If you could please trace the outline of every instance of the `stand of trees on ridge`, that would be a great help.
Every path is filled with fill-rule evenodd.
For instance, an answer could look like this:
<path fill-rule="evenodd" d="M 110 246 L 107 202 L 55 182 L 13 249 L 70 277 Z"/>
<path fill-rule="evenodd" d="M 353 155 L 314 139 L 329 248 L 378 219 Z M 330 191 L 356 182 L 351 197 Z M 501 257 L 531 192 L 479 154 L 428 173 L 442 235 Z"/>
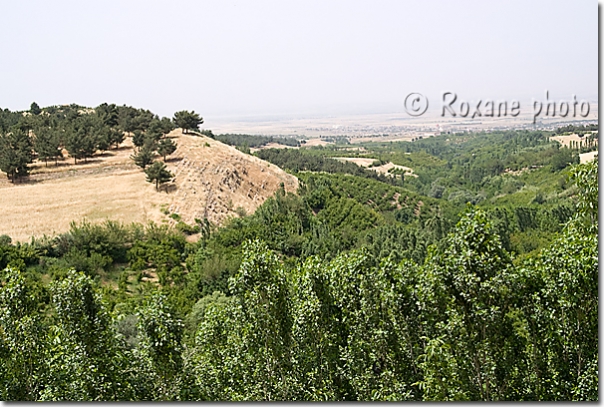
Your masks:
<path fill-rule="evenodd" d="M 133 157 L 136 163 L 144 169 L 152 163 L 154 154 L 158 154 L 164 160 L 176 150 L 176 144 L 165 136 L 176 127 L 182 127 L 184 131 L 198 131 L 203 120 L 196 112 L 180 111 L 175 113 L 174 119 L 160 118 L 147 110 L 104 103 L 92 109 L 76 105 L 54 106 L 40 108 L 37 103 L 33 102 L 28 112 L 12 112 L 7 109 L 0 109 L 0 171 L 5 173 L 10 181 L 14 183 L 29 175 L 31 162 L 36 159 L 57 164 L 59 160 L 63 160 L 62 148 L 66 150 L 76 163 L 80 160 L 86 161 L 96 153 L 116 148 L 123 142 L 126 135 L 132 134 L 133 141 L 138 150 Z M 163 176 L 152 176 L 153 181 L 165 182 L 166 170 L 154 172 Z"/>

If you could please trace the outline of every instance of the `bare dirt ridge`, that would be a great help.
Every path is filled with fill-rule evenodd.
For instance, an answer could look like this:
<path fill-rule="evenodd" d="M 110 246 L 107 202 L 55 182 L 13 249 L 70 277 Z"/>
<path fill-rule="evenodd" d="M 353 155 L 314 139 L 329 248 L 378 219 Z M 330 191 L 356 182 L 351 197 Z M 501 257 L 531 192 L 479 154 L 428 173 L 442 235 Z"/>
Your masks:
<path fill-rule="evenodd" d="M 296 192 L 298 185 L 297 178 L 285 172 L 278 167 L 256 157 L 241 152 L 234 148 L 207 137 L 179 134 L 178 147 L 173 156 L 176 191 L 170 194 L 172 199 L 168 208 L 169 212 L 178 213 L 186 223 L 192 223 L 194 219 L 206 217 L 212 222 L 220 224 L 228 217 L 235 215 L 237 208 L 242 208 L 249 214 L 277 191 L 282 183 L 287 192 Z"/>
<path fill-rule="evenodd" d="M 135 222 L 146 223 L 150 221 L 176 223 L 161 210 L 179 214 L 182 221 L 192 224 L 196 218 L 201 219 L 206 218 L 216 224 L 221 224 L 230 218 L 240 216 L 243 212 L 250 214 L 283 185 L 286 191 L 295 192 L 298 187 L 298 179 L 274 165 L 207 137 L 182 133 L 178 128 L 168 135 L 177 142 L 178 148 L 167 160 L 167 167 L 176 176 L 162 192 L 157 192 L 152 184 L 146 182 L 144 173 L 129 158 L 133 151 L 131 140 L 127 138 L 118 149 L 113 149 L 74 166 L 73 159 L 60 160 L 58 167 L 53 163 L 35 163 L 29 180 L 15 185 L 4 179 L 0 180 L 0 208 L 4 208 L 0 228 L 0 235 L 7 234 L 17 241 L 27 241 L 33 236 L 52 235 L 70 230 L 70 222 L 86 219 L 92 222 L 101 222 L 107 219 L 117 220 L 126 223 Z"/>

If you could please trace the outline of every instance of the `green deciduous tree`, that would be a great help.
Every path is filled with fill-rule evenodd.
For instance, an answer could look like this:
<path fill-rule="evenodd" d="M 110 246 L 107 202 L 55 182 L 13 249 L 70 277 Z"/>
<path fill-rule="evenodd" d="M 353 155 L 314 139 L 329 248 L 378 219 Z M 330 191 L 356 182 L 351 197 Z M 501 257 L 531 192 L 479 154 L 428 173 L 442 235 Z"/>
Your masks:
<path fill-rule="evenodd" d="M 432 321 L 425 323 L 436 324 L 440 329 L 427 333 L 428 347 L 420 361 L 425 376 L 420 383 L 426 398 L 434 400 L 504 400 L 511 386 L 521 380 L 513 368 L 516 361 L 517 343 L 513 333 L 513 321 L 507 315 L 511 311 L 510 284 L 508 280 L 512 267 L 510 255 L 504 250 L 500 240 L 483 212 L 469 208 L 468 213 L 463 217 L 447 240 L 447 247 L 443 253 L 428 258 L 424 275 L 430 278 L 429 283 L 433 294 L 428 297 L 424 307 L 439 310 Z"/>
<path fill-rule="evenodd" d="M 563 169 L 569 165 L 569 164 L 578 163 L 579 159 L 578 155 L 568 148 L 564 147 L 557 150 L 554 154 L 551 161 L 551 170 L 555 172 L 555 171 L 559 171 Z"/>
<path fill-rule="evenodd" d="M 293 382 L 296 378 L 291 374 L 290 335 L 291 320 L 289 316 L 290 308 L 285 275 L 274 254 L 256 242 L 246 247 L 247 256 L 237 274 L 230 282 L 231 291 L 238 295 L 231 301 L 222 301 L 206 304 L 205 310 L 196 338 L 196 350 L 193 357 L 195 361 L 194 374 L 204 396 L 209 399 L 230 400 L 283 400 L 292 398 Z"/>
<path fill-rule="evenodd" d="M 4 400 L 13 400 L 32 401 L 37 399 L 40 391 L 43 387 L 48 373 L 46 366 L 46 354 L 48 343 L 46 339 L 46 328 L 40 315 L 35 292 L 18 269 L 9 267 L 0 273 L 0 397 Z"/>
<path fill-rule="evenodd" d="M 522 287 L 534 287 L 533 290 L 526 290 L 526 299 L 522 308 L 522 324 L 519 329 L 526 339 L 525 355 L 528 361 L 527 399 L 552 400 L 598 400 L 598 381 L 597 377 L 598 351 L 597 335 L 598 329 L 598 249 L 597 234 L 587 234 L 581 229 L 570 227 L 563 234 L 549 249 L 543 251 L 533 262 L 526 265 L 519 274 L 524 276 Z"/>
<path fill-rule="evenodd" d="M 599 192 L 598 185 L 598 160 L 594 160 L 587 163 L 579 165 L 574 167 L 571 173 L 571 178 L 577 186 L 579 190 L 577 201 L 577 210 L 578 220 L 586 222 L 590 228 L 594 228 L 597 233 L 598 217 L 598 196 Z"/>
<path fill-rule="evenodd" d="M 125 358 L 116 341 L 117 336 L 108 313 L 91 279 L 82 273 L 70 270 L 64 280 L 56 282 L 51 286 L 52 300 L 57 315 L 57 324 L 51 328 L 50 335 L 51 344 L 48 356 L 45 361 L 50 373 L 40 397 L 44 400 L 117 400 L 129 398 L 127 376 L 123 373 L 127 366 Z"/>
<path fill-rule="evenodd" d="M 166 295 L 160 292 L 155 292 L 137 312 L 138 320 L 138 329 L 141 334 L 141 341 L 139 345 L 141 356 L 148 360 L 152 376 L 151 375 L 154 397 L 159 400 L 170 400 L 178 397 L 178 381 L 183 365 L 182 348 L 183 322 L 177 317 L 176 312 L 169 304 Z"/>

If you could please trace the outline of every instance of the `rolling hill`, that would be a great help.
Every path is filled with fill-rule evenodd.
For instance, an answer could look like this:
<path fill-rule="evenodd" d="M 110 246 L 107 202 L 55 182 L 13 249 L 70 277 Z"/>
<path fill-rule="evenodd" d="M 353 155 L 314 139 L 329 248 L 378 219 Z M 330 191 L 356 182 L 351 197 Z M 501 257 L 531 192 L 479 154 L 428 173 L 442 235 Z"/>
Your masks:
<path fill-rule="evenodd" d="M 79 162 L 76 166 L 71 159 L 59 161 L 58 165 L 35 162 L 30 178 L 24 182 L 14 185 L 4 179 L 0 181 L 0 207 L 7 208 L 0 224 L 0 235 L 6 234 L 18 241 L 27 241 L 32 236 L 52 235 L 67 231 L 71 222 L 85 219 L 95 222 L 111 219 L 127 223 L 134 222 L 174 222 L 165 213 L 177 213 L 184 222 L 193 223 L 195 218 L 206 218 L 216 224 L 221 224 L 229 218 L 244 213 L 251 213 L 279 188 L 282 182 L 286 191 L 293 192 L 297 191 L 298 180 L 274 165 L 244 153 L 208 137 L 183 133 L 179 128 L 167 135 L 178 143 L 178 148 L 167 160 L 168 169 L 176 176 L 163 192 L 157 192 L 152 184 L 145 181 L 145 174 L 129 158 L 133 152 L 132 139 L 128 138 L 117 148 L 95 156 L 87 162 Z"/>

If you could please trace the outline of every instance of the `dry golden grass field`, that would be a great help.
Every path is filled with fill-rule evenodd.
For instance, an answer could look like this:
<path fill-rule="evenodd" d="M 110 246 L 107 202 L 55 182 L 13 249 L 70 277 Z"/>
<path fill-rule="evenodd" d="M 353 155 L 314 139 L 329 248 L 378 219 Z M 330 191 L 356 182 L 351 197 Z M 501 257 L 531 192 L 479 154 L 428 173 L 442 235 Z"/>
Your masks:
<path fill-rule="evenodd" d="M 394 164 L 391 162 L 378 166 L 372 167 L 369 166 L 376 160 L 371 158 L 342 157 L 341 157 L 334 157 L 334 159 L 341 161 L 345 161 L 352 162 L 358 165 L 375 171 L 381 174 L 387 175 L 391 174 L 388 171 L 393 168 L 398 169 L 404 170 L 406 176 L 410 176 L 417 177 L 417 175 L 413 173 L 413 169 L 409 167 Z"/>
<path fill-rule="evenodd" d="M 3 210 L 3 216 L 0 222 L 0 235 L 7 234 L 17 241 L 27 241 L 33 236 L 53 235 L 68 231 L 71 221 L 88 220 L 92 222 L 100 222 L 109 219 L 125 222 L 174 222 L 161 210 L 179 214 L 184 222 L 192 224 L 195 218 L 207 217 L 211 222 L 219 224 L 242 213 L 251 213 L 279 188 L 282 182 L 287 192 L 296 192 L 298 185 L 298 179 L 284 172 L 280 168 L 207 137 L 185 134 L 178 128 L 169 134 L 179 144 L 176 152 L 168 157 L 167 167 L 175 176 L 174 181 L 168 184 L 163 191 L 157 192 L 154 186 L 146 181 L 145 173 L 130 160 L 133 149 L 129 138 L 118 148 L 95 156 L 86 163 L 75 164 L 72 158 L 66 158 L 57 165 L 53 164 L 35 163 L 29 180 L 13 185 L 4 178 L 0 182 L 0 206 Z"/>
<path fill-rule="evenodd" d="M 567 147 L 569 146 L 571 141 L 573 141 L 578 144 L 584 140 L 585 139 L 580 137 L 576 134 L 569 134 L 571 135 L 558 136 L 554 136 L 550 138 L 551 140 L 559 142 L 562 146 L 566 146 Z M 590 133 L 598 133 L 594 131 Z M 596 138 L 596 142 L 597 144 L 597 140 Z"/>

